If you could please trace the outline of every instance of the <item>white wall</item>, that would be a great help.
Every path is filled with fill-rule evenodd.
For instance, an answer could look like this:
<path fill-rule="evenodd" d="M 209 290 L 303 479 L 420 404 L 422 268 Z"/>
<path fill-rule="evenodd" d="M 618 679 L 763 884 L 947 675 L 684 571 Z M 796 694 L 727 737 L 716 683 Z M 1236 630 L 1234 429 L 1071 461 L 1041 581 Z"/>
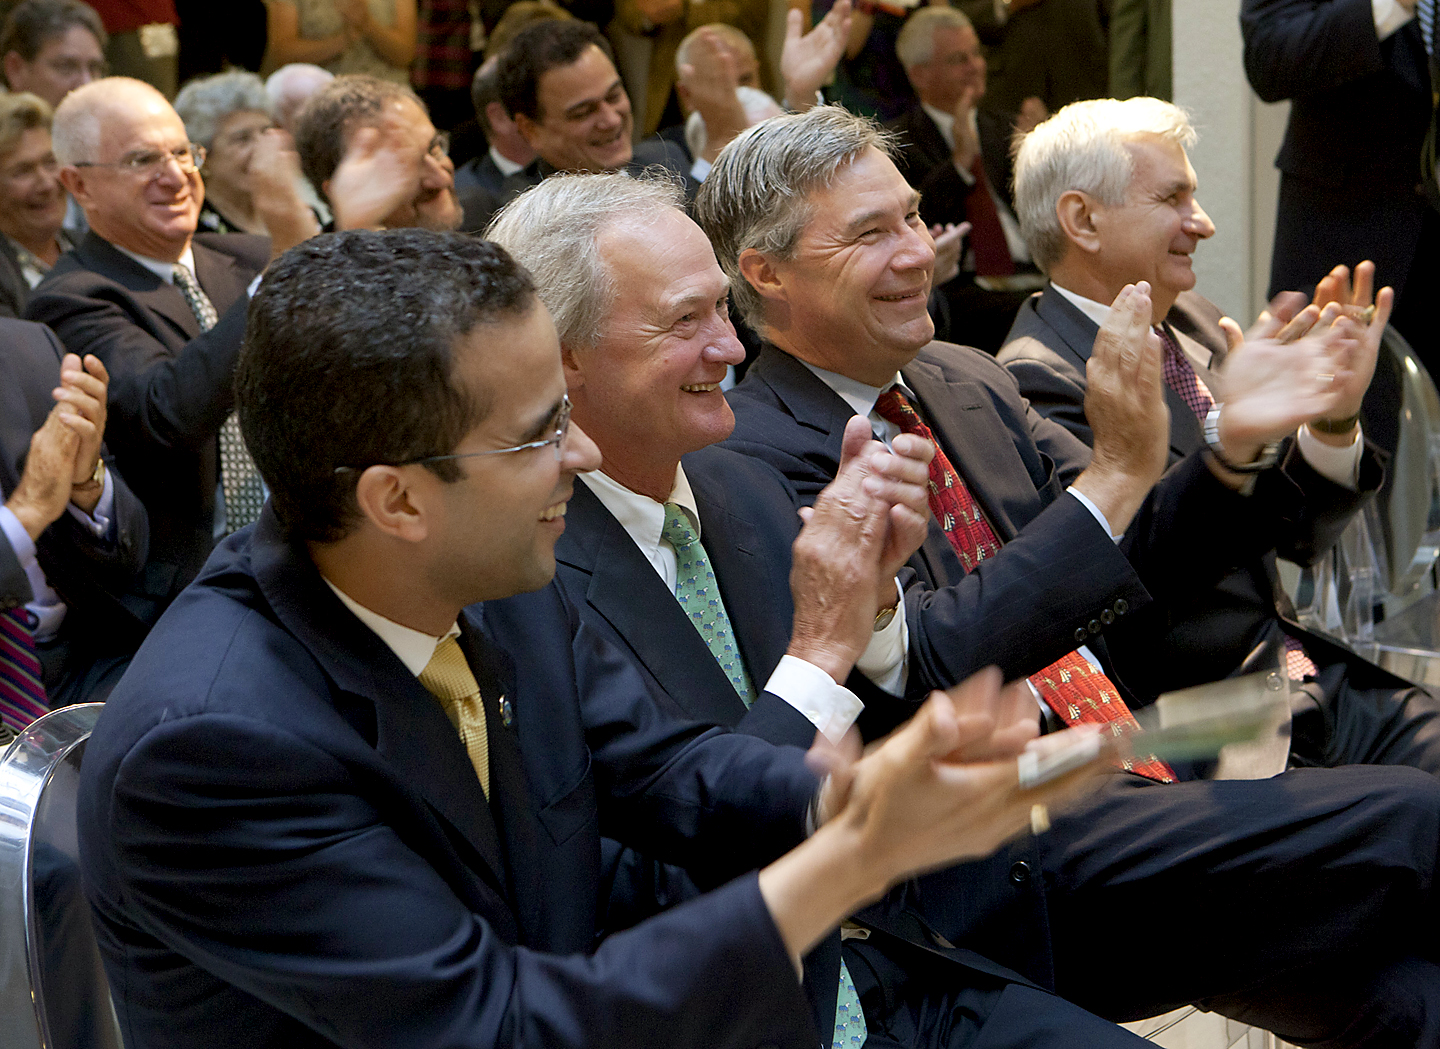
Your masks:
<path fill-rule="evenodd" d="M 1288 116 L 1288 103 L 1265 105 L 1253 94 L 1244 76 L 1238 14 L 1240 0 L 1174 0 L 1174 99 L 1191 113 L 1201 139 L 1190 155 L 1199 180 L 1199 198 L 1217 227 L 1217 234 L 1196 251 L 1197 290 L 1247 326 L 1265 303 L 1278 176 L 1272 165 Z"/>

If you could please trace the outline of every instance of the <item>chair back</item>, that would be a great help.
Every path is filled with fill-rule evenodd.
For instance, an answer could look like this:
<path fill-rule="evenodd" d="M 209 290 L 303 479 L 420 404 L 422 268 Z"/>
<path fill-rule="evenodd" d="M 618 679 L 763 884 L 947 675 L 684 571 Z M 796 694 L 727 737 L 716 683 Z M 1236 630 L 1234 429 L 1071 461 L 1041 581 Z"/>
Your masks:
<path fill-rule="evenodd" d="M 87 739 L 103 704 L 87 704 L 58 709 L 32 723 L 0 755 L 0 1049 L 123 1049 L 79 874 L 76 814 L 79 773 Z"/>

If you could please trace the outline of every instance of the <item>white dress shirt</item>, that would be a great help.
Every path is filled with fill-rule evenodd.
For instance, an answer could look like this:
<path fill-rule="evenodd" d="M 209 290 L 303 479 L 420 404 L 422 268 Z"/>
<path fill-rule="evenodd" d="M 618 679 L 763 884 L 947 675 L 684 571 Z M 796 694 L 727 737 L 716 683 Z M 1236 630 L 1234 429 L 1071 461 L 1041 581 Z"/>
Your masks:
<path fill-rule="evenodd" d="M 1031 259 L 1029 248 L 1020 230 L 1017 220 L 1004 196 L 991 186 L 991 195 L 1012 261 L 1019 263 L 1029 263 Z M 922 109 L 936 125 L 948 147 L 954 151 L 954 115 L 922 102 Z M 960 167 L 957 162 L 955 167 L 958 174 L 969 186 L 974 184 L 974 175 L 968 170 Z M 976 114 L 973 108 L 969 115 L 970 130 L 978 143 L 979 138 Z"/>
<path fill-rule="evenodd" d="M 391 650 L 411 674 L 418 678 L 428 664 L 439 644 L 450 637 L 459 637 L 458 624 L 453 624 L 445 634 L 436 637 L 395 622 L 361 605 L 327 579 L 322 576 L 326 584 L 342 603 Z"/>
<path fill-rule="evenodd" d="M 798 710 L 832 742 L 838 742 L 864 707 L 853 693 L 833 681 L 828 674 L 804 660 L 786 654 L 763 687 Z M 673 594 L 679 574 L 675 550 L 662 536 L 665 518 L 664 504 L 634 492 L 599 471 L 579 475 L 581 479 L 620 524 Z M 866 653 L 873 670 L 869 671 L 857 664 L 872 681 L 887 687 L 873 672 L 877 649 L 882 659 L 900 665 L 903 674 L 905 643 L 903 600 L 891 625 L 875 634 Z M 696 502 L 682 466 L 677 465 L 675 484 L 667 501 L 678 504 L 686 513 L 698 539 L 702 531 Z M 887 667 L 881 678 L 895 679 L 894 667 Z M 899 691 L 903 691 L 903 675 L 899 679 Z"/>
<path fill-rule="evenodd" d="M 1379 40 L 1383 41 L 1415 17 L 1414 11 L 1408 11 L 1396 0 L 1371 0 L 1373 18 Z"/>

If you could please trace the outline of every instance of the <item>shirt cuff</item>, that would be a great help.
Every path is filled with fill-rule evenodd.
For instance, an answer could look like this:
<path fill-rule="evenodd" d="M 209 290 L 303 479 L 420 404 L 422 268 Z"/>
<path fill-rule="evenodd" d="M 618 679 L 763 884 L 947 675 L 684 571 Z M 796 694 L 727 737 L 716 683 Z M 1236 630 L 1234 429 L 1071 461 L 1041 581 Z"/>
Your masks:
<path fill-rule="evenodd" d="M 1112 540 L 1117 543 L 1123 538 L 1123 534 L 1119 536 L 1113 532 L 1107 519 L 1101 510 L 1087 497 L 1071 485 L 1066 490 L 1080 502 L 1092 515 Z"/>
<path fill-rule="evenodd" d="M 27 570 L 31 566 L 36 564 L 36 545 L 14 513 L 7 507 L 0 505 L 0 528 L 9 542 L 21 568 Z"/>
<path fill-rule="evenodd" d="M 908 631 L 903 593 L 897 580 L 895 585 L 899 598 L 896 613 L 887 626 L 873 633 L 867 646 L 856 663 L 856 669 L 878 687 L 892 695 L 899 696 L 904 695 L 908 674 L 907 658 L 908 648 Z"/>
<path fill-rule="evenodd" d="M 861 701 L 847 689 L 835 683 L 829 675 L 809 662 L 788 654 L 783 656 L 765 686 L 765 691 L 775 694 L 804 715 L 831 743 L 838 743 L 854 722 L 863 707 Z"/>
<path fill-rule="evenodd" d="M 710 163 L 702 157 L 695 160 L 690 171 L 691 177 L 697 182 L 703 182 L 708 175 L 712 167 L 711 161 Z"/>
<path fill-rule="evenodd" d="M 1363 433 L 1357 424 L 1354 440 L 1349 447 L 1334 447 L 1319 440 L 1308 427 L 1302 425 L 1298 431 L 1297 442 L 1302 456 L 1317 473 L 1338 485 L 1354 490 L 1358 488 L 1359 471 L 1363 448 Z"/>
<path fill-rule="evenodd" d="M 1373 18 L 1378 39 L 1383 41 L 1415 17 L 1414 13 L 1405 9 L 1397 0 L 1371 0 Z"/>
<path fill-rule="evenodd" d="M 247 287 L 246 292 L 248 298 L 253 298 L 262 282 L 266 273 L 262 269 L 262 272 L 256 275 L 252 280 Z"/>
<path fill-rule="evenodd" d="M 101 495 L 93 511 L 88 514 L 72 502 L 66 505 L 68 512 L 97 537 L 103 537 L 110 533 L 113 517 L 115 494 L 110 468 L 104 470 Z"/>

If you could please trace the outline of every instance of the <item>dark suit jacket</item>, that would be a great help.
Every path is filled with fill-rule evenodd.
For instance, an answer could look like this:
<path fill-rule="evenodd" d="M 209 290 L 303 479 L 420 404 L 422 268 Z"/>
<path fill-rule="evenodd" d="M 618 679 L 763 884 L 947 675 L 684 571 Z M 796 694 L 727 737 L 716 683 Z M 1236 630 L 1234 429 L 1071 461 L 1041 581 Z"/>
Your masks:
<path fill-rule="evenodd" d="M 554 588 L 465 610 L 461 642 L 486 698 L 493 800 L 488 805 L 463 746 L 440 706 L 387 648 L 334 598 L 300 545 L 287 544 L 268 509 L 255 527 L 228 539 L 152 633 L 103 713 L 87 749 L 79 808 L 82 867 L 121 1024 L 130 1046 L 488 1046 L 532 1043 L 575 1047 L 816 1045 L 809 1009 L 750 870 L 797 843 L 816 783 L 798 751 L 670 718 L 657 709 L 628 662 L 581 622 Z M 596 946 L 600 833 L 732 882 Z M 558 649 L 528 630 L 536 619 L 571 624 Z"/>
<path fill-rule="evenodd" d="M 541 158 L 520 171 L 505 177 L 499 187 L 493 190 L 476 186 L 456 193 L 464 213 L 461 229 L 471 233 L 482 234 L 496 213 L 513 198 L 558 170 Z M 700 185 L 690 175 L 691 161 L 686 150 L 675 143 L 659 136 L 650 136 L 635 145 L 632 160 L 623 170 L 637 176 L 648 167 L 659 166 L 684 179 L 686 200 L 692 200 Z"/>
<path fill-rule="evenodd" d="M 0 317 L 19 317 L 23 315 L 31 290 L 22 272 L 13 246 L 7 237 L 0 235 Z"/>
<path fill-rule="evenodd" d="M 1011 679 L 1035 672 L 1084 642 L 1106 660 L 1105 638 L 1112 625 L 1157 596 L 1208 586 L 1238 558 L 1253 557 L 1276 545 L 1273 536 L 1280 522 L 1309 511 L 1287 477 L 1266 477 L 1248 499 L 1218 483 L 1198 455 L 1184 461 L 1153 489 L 1120 544 L 1113 543 L 1086 508 L 1063 491 L 1088 464 L 1088 449 L 1072 435 L 1035 412 L 1021 396 L 1012 377 L 993 360 L 969 348 L 932 342 L 902 372 L 934 434 L 1004 544 L 1000 554 L 967 575 L 937 524 L 911 563 L 917 577 L 907 589 L 912 688 L 947 686 L 992 663 Z M 729 445 L 772 463 L 794 483 L 802 498 L 810 500 L 838 469 L 840 446 L 851 409 L 799 361 L 770 345 L 730 397 L 738 423 Z M 1217 531 L 1209 524 L 1219 519 L 1231 526 Z"/>
<path fill-rule="evenodd" d="M 999 113 L 1014 115 L 1026 97 L 1039 97 L 1052 113 L 1073 101 L 1106 96 L 1108 83 L 1107 47 L 1096 0 L 1046 0 L 1010 14 L 1003 24 L 997 21 L 993 0 L 960 0 L 957 6 L 969 16 L 986 50 L 989 74 L 985 105 Z"/>
<path fill-rule="evenodd" d="M 1366 258 L 1376 261 L 1376 287 L 1391 284 L 1402 298 L 1426 208 L 1435 206 L 1436 186 L 1423 184 L 1420 169 L 1421 146 L 1432 118 L 1432 86 L 1418 21 L 1413 20 L 1382 42 L 1377 39 L 1370 0 L 1243 0 L 1241 11 L 1247 78 L 1264 101 L 1292 100 L 1286 135 L 1275 163 L 1282 175 L 1270 285 L 1272 294 L 1289 289 L 1309 291 L 1335 263 L 1355 264 Z M 1364 147 L 1356 150 L 1333 134 L 1336 127 L 1365 128 Z"/>
<path fill-rule="evenodd" d="M 91 232 L 57 263 L 31 297 L 26 316 L 50 325 L 70 353 L 95 353 L 111 373 L 107 440 L 122 474 L 150 511 L 151 553 L 144 584 L 146 592 L 160 598 L 177 593 L 199 570 L 213 545 L 215 490 L 219 474 L 217 433 L 234 406 L 232 382 L 248 309 L 247 285 L 268 261 L 269 249 L 266 238 L 232 234 L 195 236 L 193 247 L 197 278 L 221 315 L 218 324 L 204 335 L 180 291 Z"/>
<path fill-rule="evenodd" d="M 678 716 L 731 728 L 776 742 L 808 747 L 816 734 L 811 722 L 781 698 L 764 692 L 748 711 L 678 603 L 622 526 L 583 482 L 578 483 L 566 514 L 566 530 L 556 545 L 557 585 L 575 605 L 584 623 L 632 658 L 663 705 Z M 799 530 L 796 495 L 781 475 L 755 458 L 712 446 L 685 457 L 683 463 L 700 513 L 703 541 L 724 600 L 736 640 L 757 687 L 762 687 L 788 647 L 793 608 L 788 580 L 791 546 Z M 931 876 L 925 884 L 929 895 L 964 899 L 968 908 L 964 927 L 946 926 L 958 949 L 926 961 L 934 969 L 956 963 L 954 989 L 976 983 L 975 973 L 1021 983 L 1019 973 L 1044 985 L 1053 977 L 1044 905 L 1036 886 L 1015 883 L 1010 873 L 1016 862 L 1038 867 L 1034 838 L 1022 838 L 988 858 Z M 839 937 L 830 937 L 805 958 L 806 981 L 823 1041 L 827 1043 L 834 1019 L 839 957 Z M 933 950 L 930 939 L 915 934 L 912 890 L 901 888 L 861 916 L 873 927 Z M 913 704 L 888 696 L 855 673 L 849 684 L 866 705 L 860 724 L 869 739 L 913 713 Z M 642 885 L 665 883 L 662 872 L 638 874 Z M 884 937 L 873 937 L 877 949 L 886 950 Z"/>
<path fill-rule="evenodd" d="M 64 646 L 66 666 L 47 669 L 47 682 L 54 692 L 57 672 L 62 684 L 80 675 L 97 658 L 134 652 L 157 611 L 132 591 L 149 547 L 146 511 L 116 471 L 109 476 L 114 490 L 113 533 L 108 539 L 97 538 L 67 511 L 40 535 L 36 554 L 47 581 L 66 603 L 67 613 L 56 641 Z M 8 498 L 20 481 L 32 434 L 42 426 L 54 403 L 50 393 L 59 382 L 62 349 L 53 334 L 42 326 L 11 319 L 0 319 L 0 499 Z M 17 607 L 33 599 L 32 589 L 9 543 L 0 534 L 0 608 Z"/>
<path fill-rule="evenodd" d="M 479 188 L 491 193 L 498 192 L 505 178 L 494 161 L 487 149 L 482 155 L 470 159 L 456 169 L 454 177 L 454 189 L 457 194 L 473 189 Z"/>
<path fill-rule="evenodd" d="M 888 126 L 901 137 L 895 161 L 902 174 L 922 194 L 921 211 L 927 225 L 957 223 L 965 220 L 965 202 L 973 188 L 956 171 L 950 149 L 937 126 L 918 102 Z M 1011 124 L 1009 119 L 978 108 L 976 118 L 980 137 L 981 157 L 991 188 L 1013 212 L 1013 166 L 1009 151 Z"/>
<path fill-rule="evenodd" d="M 1378 486 L 1383 471 L 1373 449 L 1362 460 L 1360 491 L 1352 492 L 1317 475 L 1297 453 L 1288 458 L 1285 469 L 1321 514 L 1296 519 L 1276 534 L 1277 547 L 1240 562 L 1212 587 L 1173 594 L 1170 600 L 1147 609 L 1111 636 L 1111 653 L 1127 684 L 1148 696 L 1271 665 L 1282 655 L 1286 633 L 1301 639 L 1317 663 L 1347 660 L 1347 654 L 1333 643 L 1305 630 L 1277 609 L 1276 553 L 1305 565 L 1330 548 L 1349 517 Z M 1098 327 L 1051 287 L 1027 301 L 1000 356 L 1035 409 L 1089 443 L 1092 433 L 1084 416 L 1085 368 Z M 1179 340 L 1196 340 L 1223 359 L 1227 342 L 1217 323 L 1221 311 L 1195 293 L 1186 291 L 1178 299 L 1166 320 Z M 1171 462 L 1177 462 L 1204 447 L 1200 423 L 1178 395 L 1166 387 L 1171 424 Z"/>

